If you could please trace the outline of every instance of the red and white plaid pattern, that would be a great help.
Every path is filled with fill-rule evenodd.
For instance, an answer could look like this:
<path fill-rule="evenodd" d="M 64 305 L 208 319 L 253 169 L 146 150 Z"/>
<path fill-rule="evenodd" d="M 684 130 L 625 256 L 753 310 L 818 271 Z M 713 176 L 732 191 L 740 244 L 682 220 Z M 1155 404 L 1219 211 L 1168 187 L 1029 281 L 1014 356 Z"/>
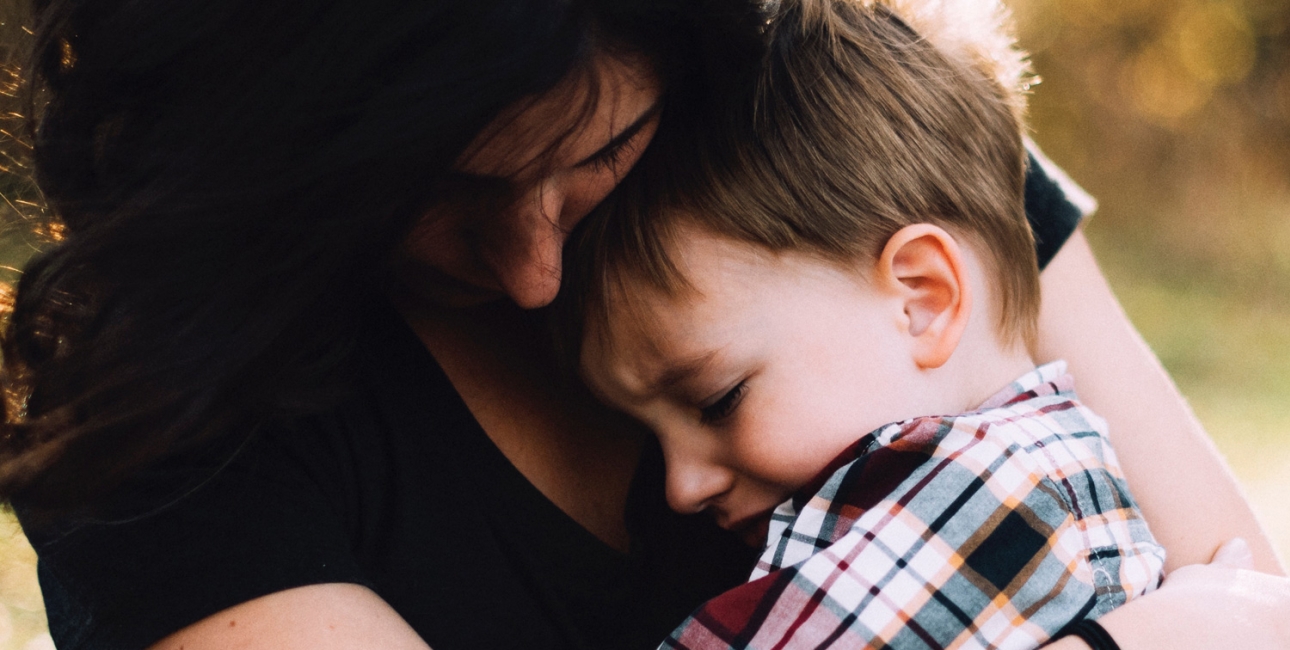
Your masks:
<path fill-rule="evenodd" d="M 748 582 L 712 600 L 694 612 L 661 648 L 813 648 L 824 647 L 912 649 L 967 648 L 1036 648 L 1073 621 L 1097 617 L 1136 596 L 1156 588 L 1163 577 L 1164 549 L 1156 543 L 1131 497 L 1100 418 L 1077 402 L 1064 363 L 1057 362 L 1028 373 L 971 413 L 944 417 L 925 417 L 889 425 L 862 438 L 773 514 L 768 544 Z"/>

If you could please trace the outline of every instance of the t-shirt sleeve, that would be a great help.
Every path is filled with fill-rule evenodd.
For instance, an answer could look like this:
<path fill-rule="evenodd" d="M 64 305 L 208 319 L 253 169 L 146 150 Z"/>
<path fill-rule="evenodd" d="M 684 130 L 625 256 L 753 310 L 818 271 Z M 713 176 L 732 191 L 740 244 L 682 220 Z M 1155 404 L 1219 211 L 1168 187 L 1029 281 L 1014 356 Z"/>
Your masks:
<path fill-rule="evenodd" d="M 1043 155 L 1035 143 L 1027 138 L 1028 163 L 1025 184 L 1025 212 L 1034 234 L 1039 267 L 1045 268 L 1083 220 L 1096 210 L 1097 202 L 1073 181 L 1058 167 Z"/>
<path fill-rule="evenodd" d="M 338 582 L 366 584 L 352 553 L 344 518 L 337 512 L 335 488 L 323 489 L 317 459 L 302 458 L 275 436 L 257 436 L 226 465 L 178 493 L 162 489 L 165 498 L 152 501 L 145 507 L 120 507 L 131 514 L 102 521 L 27 526 L 27 533 L 38 553 L 38 572 L 54 641 L 59 648 L 143 648 L 176 631 L 217 612 L 264 595 L 303 585 Z M 175 485 L 175 477 L 193 476 L 195 469 L 171 466 L 152 471 L 149 484 Z"/>

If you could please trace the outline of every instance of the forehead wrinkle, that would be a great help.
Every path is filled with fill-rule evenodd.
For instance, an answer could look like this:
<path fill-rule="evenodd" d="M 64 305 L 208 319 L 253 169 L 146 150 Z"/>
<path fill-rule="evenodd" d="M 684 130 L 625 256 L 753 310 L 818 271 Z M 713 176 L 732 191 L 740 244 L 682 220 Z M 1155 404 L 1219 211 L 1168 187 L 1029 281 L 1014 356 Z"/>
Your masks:
<path fill-rule="evenodd" d="M 618 390 L 634 403 L 643 403 L 673 392 L 678 385 L 703 372 L 719 354 L 720 350 L 708 350 L 677 359 L 669 359 L 659 348 L 656 341 L 650 338 L 647 351 L 638 351 L 631 360 L 625 360 L 623 354 L 605 353 L 614 349 L 612 343 L 607 341 L 600 344 L 602 376 L 615 383 Z M 604 386 L 593 386 L 593 392 L 602 393 Z"/>
<path fill-rule="evenodd" d="M 642 320 L 635 316 L 646 310 L 635 300 L 625 300 L 618 291 L 607 291 L 595 301 L 601 304 L 594 309 L 595 317 L 585 317 L 580 354 L 580 371 L 586 382 L 602 400 L 607 397 L 605 388 L 619 387 L 628 393 L 640 393 L 636 369 L 641 355 L 632 347 L 647 347 L 644 357 L 657 356 L 657 345 L 638 324 Z M 602 378 L 612 383 L 607 387 L 600 384 Z M 624 312 L 633 314 L 624 318 Z"/>
<path fill-rule="evenodd" d="M 644 401 L 667 392 L 678 383 L 702 370 L 718 354 L 716 350 L 691 353 L 676 349 L 677 334 L 686 341 L 684 322 L 679 322 L 686 303 L 682 297 L 669 294 L 661 289 L 630 282 L 621 278 L 604 298 L 608 302 L 603 311 L 603 317 L 588 325 L 583 345 L 594 345 L 604 374 L 635 399 Z"/>

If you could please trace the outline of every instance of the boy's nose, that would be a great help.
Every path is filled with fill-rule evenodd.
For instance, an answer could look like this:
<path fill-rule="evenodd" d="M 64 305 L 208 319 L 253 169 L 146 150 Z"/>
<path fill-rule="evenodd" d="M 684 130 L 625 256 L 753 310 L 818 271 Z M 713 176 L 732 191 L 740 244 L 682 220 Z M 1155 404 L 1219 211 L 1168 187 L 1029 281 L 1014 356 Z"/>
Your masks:
<path fill-rule="evenodd" d="M 666 496 L 669 505 L 674 511 L 684 514 L 693 514 L 705 510 L 719 497 L 729 491 L 733 484 L 732 475 L 729 471 L 717 465 L 693 458 L 676 458 L 669 456 L 667 462 Z"/>

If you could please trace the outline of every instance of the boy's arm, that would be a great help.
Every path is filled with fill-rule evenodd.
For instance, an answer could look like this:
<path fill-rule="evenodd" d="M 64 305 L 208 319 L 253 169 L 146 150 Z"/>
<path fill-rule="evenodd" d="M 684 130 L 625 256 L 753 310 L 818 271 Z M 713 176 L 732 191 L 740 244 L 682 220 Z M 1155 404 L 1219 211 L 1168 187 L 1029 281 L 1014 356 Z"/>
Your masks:
<path fill-rule="evenodd" d="M 1257 570 L 1284 575 L 1284 570 L 1235 480 L 1162 366 L 1130 323 L 1104 279 L 1081 231 L 1075 233 L 1041 275 L 1042 303 L 1039 332 L 1039 362 L 1065 358 L 1078 382 L 1080 399 L 1109 422 L 1110 435 L 1130 485 L 1157 539 L 1168 549 L 1167 569 L 1208 561 L 1215 548 L 1228 539 L 1241 536 L 1250 542 Z"/>

